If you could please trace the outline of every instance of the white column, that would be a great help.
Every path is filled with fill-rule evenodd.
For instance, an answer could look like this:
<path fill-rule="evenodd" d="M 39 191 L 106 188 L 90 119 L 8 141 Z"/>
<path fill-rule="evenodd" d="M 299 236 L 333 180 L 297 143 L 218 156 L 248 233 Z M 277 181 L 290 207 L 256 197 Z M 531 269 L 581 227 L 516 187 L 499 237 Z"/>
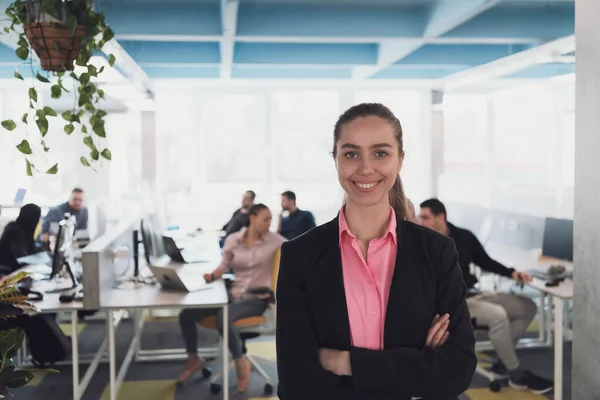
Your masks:
<path fill-rule="evenodd" d="M 142 135 L 142 180 L 146 188 L 150 189 L 152 191 L 156 190 L 156 128 L 155 111 L 141 111 Z"/>
<path fill-rule="evenodd" d="M 425 198 L 438 197 L 439 192 L 438 183 L 439 176 L 443 173 L 444 133 L 443 92 L 434 91 L 424 100 L 424 105 L 429 104 L 429 107 L 425 108 L 423 113 L 424 119 L 423 133 L 426 139 L 424 144 L 427 150 L 426 154 L 430 154 L 430 158 L 427 162 L 429 169 L 424 170 L 430 178 L 425 189 L 430 193 L 425 193 Z"/>
<path fill-rule="evenodd" d="M 484 202 L 483 206 L 487 208 L 491 207 L 491 201 L 493 194 L 493 189 L 495 182 L 495 116 L 494 99 L 490 97 L 487 99 L 486 110 L 486 123 L 485 146 L 485 153 L 484 166 L 485 170 L 484 189 Z"/>
<path fill-rule="evenodd" d="M 600 2 L 596 0 L 576 0 L 576 78 L 575 188 L 574 233 L 574 270 L 574 321 L 573 342 L 572 399 L 587 400 L 597 399 L 600 392 L 600 380 L 597 375 L 600 368 L 600 348 L 598 344 L 598 336 L 600 332 L 600 315 L 598 308 L 600 297 L 598 290 L 600 282 L 600 248 L 597 243 L 600 232 L 600 186 L 598 182 L 598 170 L 600 166 L 600 135 L 598 131 L 600 124 L 600 55 L 600 25 L 597 20 L 600 15 Z"/>

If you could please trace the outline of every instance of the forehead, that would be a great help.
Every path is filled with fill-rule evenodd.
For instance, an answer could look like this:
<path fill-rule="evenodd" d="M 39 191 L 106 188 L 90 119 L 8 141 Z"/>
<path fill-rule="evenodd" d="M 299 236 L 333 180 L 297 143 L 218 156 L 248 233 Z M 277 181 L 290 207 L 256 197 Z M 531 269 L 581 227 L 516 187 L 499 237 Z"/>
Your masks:
<path fill-rule="evenodd" d="M 394 133 L 392 126 L 390 123 L 378 117 L 370 116 L 358 118 L 344 125 L 341 130 L 338 145 L 339 146 L 349 143 L 363 147 L 367 147 L 372 144 L 379 143 L 387 143 L 392 144 L 397 142 Z"/>
<path fill-rule="evenodd" d="M 432 216 L 431 210 L 429 208 L 425 207 L 424 208 L 420 208 L 420 215 L 425 216 Z"/>

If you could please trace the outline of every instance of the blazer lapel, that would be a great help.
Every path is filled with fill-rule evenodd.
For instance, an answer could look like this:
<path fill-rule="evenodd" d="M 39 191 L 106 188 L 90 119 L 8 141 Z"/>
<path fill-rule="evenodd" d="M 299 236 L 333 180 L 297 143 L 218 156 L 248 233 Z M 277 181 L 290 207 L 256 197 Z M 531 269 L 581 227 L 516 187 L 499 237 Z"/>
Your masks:
<path fill-rule="evenodd" d="M 331 319 L 329 326 L 334 329 L 334 333 L 342 342 L 346 348 L 349 348 L 351 343 L 348 311 L 345 290 L 342 266 L 341 254 L 339 246 L 339 228 L 338 217 L 326 224 L 328 225 L 324 242 L 326 241 L 325 252 L 318 262 L 318 266 L 317 270 L 321 280 L 325 284 L 321 287 L 328 292 L 323 295 L 327 300 L 327 309 L 330 310 L 329 315 Z"/>

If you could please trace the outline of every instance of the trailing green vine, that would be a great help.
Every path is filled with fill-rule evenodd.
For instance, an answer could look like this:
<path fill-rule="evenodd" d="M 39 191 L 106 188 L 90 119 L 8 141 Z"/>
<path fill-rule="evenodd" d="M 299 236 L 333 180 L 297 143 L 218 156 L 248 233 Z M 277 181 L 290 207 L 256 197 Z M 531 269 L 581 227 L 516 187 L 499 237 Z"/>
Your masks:
<path fill-rule="evenodd" d="M 34 171 L 40 172 L 34 158 L 50 151 L 45 138 L 49 130 L 48 118 L 61 118 L 65 121 L 63 130 L 69 136 L 79 127 L 83 137 L 83 143 L 89 150 L 89 155 L 79 157 L 83 166 L 90 166 L 101 159 L 111 160 L 111 151 L 100 146 L 106 135 L 104 118 L 107 114 L 99 105 L 105 97 L 104 91 L 99 88 L 95 80 L 104 70 L 103 66 L 98 68 L 90 63 L 91 56 L 100 55 L 104 45 L 114 37 L 114 33 L 105 22 L 104 14 L 95 10 L 92 0 L 16 0 L 6 8 L 6 14 L 10 19 L 10 26 L 4 27 L 4 34 L 17 35 L 18 39 L 15 53 L 31 70 L 33 83 L 28 92 L 30 112 L 25 113 L 18 119 L 8 119 L 1 122 L 1 126 L 11 132 L 19 125 L 25 125 L 27 135 L 16 147 L 25 156 L 27 172 L 31 177 Z M 58 99 L 65 93 L 74 92 L 74 103 L 72 109 L 64 112 L 60 115 L 51 107 L 42 104 L 39 94 L 45 85 L 49 86 L 51 98 Z M 42 72 L 35 70 L 34 51 L 42 63 Z M 58 170 L 58 163 L 44 171 L 49 174 L 56 174 Z M 77 66 L 83 67 L 82 72 L 76 73 L 72 64 L 73 58 Z M 114 55 L 109 54 L 107 63 L 112 67 L 115 61 Z M 16 79 L 25 80 L 17 68 L 14 74 Z M 39 136 L 30 130 L 33 120 Z M 73 82 L 72 88 L 67 89 L 69 77 Z M 65 58 L 57 65 L 61 55 Z M 79 50 L 75 44 L 80 40 Z"/>

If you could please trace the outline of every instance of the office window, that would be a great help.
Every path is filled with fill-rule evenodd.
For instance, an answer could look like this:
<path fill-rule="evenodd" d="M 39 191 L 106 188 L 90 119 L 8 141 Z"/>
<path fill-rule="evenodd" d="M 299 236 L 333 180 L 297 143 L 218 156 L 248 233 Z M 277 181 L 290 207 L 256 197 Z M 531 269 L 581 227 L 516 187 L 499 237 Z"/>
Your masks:
<path fill-rule="evenodd" d="M 232 95 L 218 95 L 201 98 L 199 107 L 200 121 L 199 132 L 194 133 L 202 136 L 201 144 L 205 158 L 206 177 L 207 183 L 241 182 L 262 182 L 266 176 L 267 159 L 269 154 L 266 141 L 266 113 L 265 99 L 263 95 L 232 94 Z"/>

